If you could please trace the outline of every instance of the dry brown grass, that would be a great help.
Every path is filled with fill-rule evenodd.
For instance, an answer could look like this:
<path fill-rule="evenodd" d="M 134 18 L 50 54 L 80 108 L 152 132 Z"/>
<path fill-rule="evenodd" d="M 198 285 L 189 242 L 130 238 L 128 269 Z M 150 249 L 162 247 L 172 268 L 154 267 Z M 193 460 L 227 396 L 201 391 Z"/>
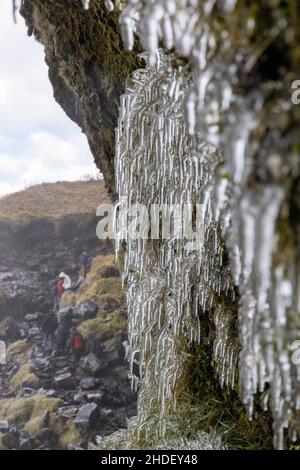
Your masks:
<path fill-rule="evenodd" d="M 7 349 L 7 362 L 14 360 L 20 364 L 22 364 L 26 362 L 27 358 L 27 353 L 30 347 L 30 346 L 26 339 L 22 339 L 10 344 Z"/>
<path fill-rule="evenodd" d="M 32 437 L 36 437 L 41 429 L 45 428 L 44 417 L 45 412 L 49 411 L 49 422 L 48 426 L 50 430 L 54 432 L 59 439 L 60 444 L 64 446 L 71 443 L 78 443 L 82 442 L 81 430 L 70 420 L 66 422 L 64 418 L 56 414 L 57 409 L 63 404 L 62 400 L 58 398 L 52 398 L 37 394 L 27 398 L 13 398 L 0 400 L 0 419 L 7 419 L 10 425 L 24 426 L 24 430 L 28 432 Z M 6 449 L 1 442 L 1 432 L 0 435 L 0 450 Z"/>
<path fill-rule="evenodd" d="M 24 429 L 30 433 L 33 437 L 43 426 L 43 416 L 45 412 L 54 413 L 62 403 L 61 399 L 47 397 L 43 395 L 34 395 L 29 398 L 12 398 L 0 400 L 0 419 L 8 420 L 9 424 L 20 426 L 25 425 Z"/>
<path fill-rule="evenodd" d="M 12 391 L 17 392 L 21 389 L 24 382 L 26 381 L 27 385 L 28 386 L 32 388 L 37 389 L 39 384 L 39 380 L 35 373 L 35 368 L 33 364 L 27 363 L 23 365 L 20 368 L 12 378 L 10 382 L 10 387 Z"/>
<path fill-rule="evenodd" d="M 0 198 L 0 219 L 10 222 L 21 222 L 40 219 L 55 220 L 59 220 L 65 217 L 80 214 L 84 215 L 95 214 L 97 208 L 100 204 L 110 202 L 103 181 L 97 180 L 92 180 L 88 181 L 65 182 L 49 183 L 45 183 L 30 187 L 24 190 Z"/>

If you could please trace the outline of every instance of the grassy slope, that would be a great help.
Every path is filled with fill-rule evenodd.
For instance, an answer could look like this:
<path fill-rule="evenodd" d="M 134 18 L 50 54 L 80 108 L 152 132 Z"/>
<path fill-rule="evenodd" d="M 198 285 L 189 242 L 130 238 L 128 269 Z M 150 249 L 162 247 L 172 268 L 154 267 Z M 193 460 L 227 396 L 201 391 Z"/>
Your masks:
<path fill-rule="evenodd" d="M 37 219 L 58 220 L 71 215 L 88 214 L 95 214 L 97 206 L 103 203 L 109 202 L 103 181 L 94 180 L 88 181 L 65 182 L 49 183 L 45 183 L 30 187 L 22 191 L 11 194 L 0 198 L 0 220 L 18 224 Z"/>

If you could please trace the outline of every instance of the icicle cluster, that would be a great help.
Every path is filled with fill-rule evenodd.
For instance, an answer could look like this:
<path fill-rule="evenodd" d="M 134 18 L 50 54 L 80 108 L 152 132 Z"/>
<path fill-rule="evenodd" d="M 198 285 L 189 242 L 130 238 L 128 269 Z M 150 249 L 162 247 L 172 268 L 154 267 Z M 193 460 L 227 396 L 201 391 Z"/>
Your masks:
<path fill-rule="evenodd" d="M 186 366 L 190 343 L 200 343 L 199 311 L 213 310 L 219 296 L 235 297 L 228 268 L 223 267 L 223 245 L 221 241 L 217 223 L 224 196 L 224 181 L 215 179 L 215 170 L 220 163 L 219 155 L 198 136 L 190 137 L 186 130 L 182 109 L 184 92 L 189 86 L 188 78 L 170 67 L 164 53 L 158 53 L 159 69 L 150 66 L 134 72 L 132 84 L 121 98 L 119 124 L 116 133 L 116 159 L 115 163 L 117 190 L 120 198 L 120 208 L 140 204 L 150 208 L 152 204 L 181 205 L 191 203 L 202 204 L 202 224 L 205 228 L 203 240 L 191 251 L 187 250 L 187 240 L 173 237 L 167 240 L 137 240 L 127 238 L 125 270 L 123 276 L 127 295 L 131 374 L 133 380 L 139 382 L 139 430 L 147 430 L 153 415 L 160 421 L 160 434 L 164 435 L 166 419 L 176 405 L 176 395 L 181 380 L 185 381 Z M 139 361 L 139 380 L 133 375 L 133 364 L 136 357 Z M 225 382 L 233 382 L 224 362 L 221 368 L 226 377 Z M 228 352 L 229 365 L 233 367 L 233 359 Z M 159 413 L 153 414 L 153 408 L 160 406 Z M 150 57 L 143 56 L 148 63 Z"/>
<path fill-rule="evenodd" d="M 184 437 L 177 433 L 177 436 L 170 439 L 160 440 L 155 446 L 151 446 L 147 448 L 158 450 L 226 450 L 227 446 L 222 441 L 222 436 L 213 429 L 210 429 L 209 432 L 198 432 L 193 436 L 189 438 Z M 89 450 L 93 450 L 126 449 L 135 450 L 140 448 L 138 447 L 132 447 L 132 440 L 129 438 L 127 430 L 121 430 L 107 436 L 97 436 L 96 439 L 97 445 L 89 444 Z M 128 424 L 128 428 L 132 427 L 134 418 L 131 418 Z"/>
<path fill-rule="evenodd" d="M 215 300 L 210 291 L 217 293 L 230 290 L 230 276 L 221 269 L 222 249 L 215 224 L 220 222 L 229 252 L 234 285 L 239 286 L 240 302 L 238 315 L 241 350 L 239 367 L 241 396 L 252 417 L 255 392 L 264 392 L 264 404 L 271 407 L 274 420 L 274 446 L 283 448 L 284 429 L 289 428 L 292 439 L 296 438 L 295 430 L 298 425 L 300 405 L 300 368 L 290 360 L 290 345 L 300 336 L 299 259 L 293 267 L 286 259 L 274 268 L 273 254 L 276 250 L 275 227 L 285 195 L 283 187 L 276 183 L 282 167 L 284 149 L 279 135 L 273 132 L 264 139 L 258 160 L 253 157 L 257 149 L 253 143 L 253 131 L 259 126 L 264 102 L 264 91 L 253 92 L 246 97 L 236 96 L 233 91 L 239 65 L 247 56 L 247 50 L 236 54 L 231 63 L 223 63 L 222 57 L 228 57 L 228 44 L 225 37 L 220 51 L 216 54 L 216 40 L 206 21 L 216 3 L 227 15 L 234 9 L 236 1 L 205 1 L 199 6 L 198 0 L 130 0 L 120 19 L 124 43 L 129 49 L 133 48 L 135 31 L 139 33 L 144 47 L 149 54 L 149 66 L 146 71 L 137 71 L 134 76 L 134 84 L 122 98 L 117 140 L 116 166 L 118 190 L 130 203 L 141 202 L 148 204 L 155 201 L 182 201 L 196 189 L 196 197 L 203 196 L 206 205 L 205 226 L 206 240 L 214 239 L 214 247 L 205 245 L 197 261 L 183 253 L 182 246 L 173 241 L 152 246 L 145 242 L 134 244 L 128 241 L 125 277 L 128 284 L 128 300 L 132 355 L 140 354 L 141 400 L 156 396 L 150 391 L 157 379 L 162 418 L 167 403 L 174 404 L 172 390 L 182 371 L 184 361 L 178 349 L 178 338 L 184 335 L 199 342 L 199 327 L 195 312 L 197 308 L 210 308 Z M 228 326 L 225 312 L 215 312 L 216 336 L 214 347 L 221 383 L 233 385 L 237 348 L 228 346 Z M 156 50 L 161 39 L 167 49 L 174 48 L 179 55 L 188 58 L 193 67 L 192 82 L 188 85 L 180 72 L 167 73 L 162 70 L 162 58 Z M 231 182 L 219 176 L 215 148 L 221 149 Z M 262 174 L 269 173 L 275 182 L 249 184 L 256 166 Z M 199 288 L 194 293 L 191 273 L 195 267 Z M 228 367 L 222 361 L 232 367 L 231 373 L 223 371 Z M 151 403 L 145 403 L 144 414 Z M 184 109 L 185 123 L 181 114 Z"/>
<path fill-rule="evenodd" d="M 160 442 L 159 446 L 156 446 L 155 449 L 168 450 L 227 450 L 226 446 L 222 442 L 222 437 L 214 431 L 210 431 L 210 433 L 203 432 L 199 432 L 195 435 L 193 439 L 184 438 L 180 436 L 173 439 Z"/>
<path fill-rule="evenodd" d="M 240 345 L 239 375 L 241 395 L 251 418 L 253 414 L 255 393 L 261 392 L 263 409 L 271 408 L 274 420 L 274 446 L 282 449 L 285 429 L 289 428 L 290 440 L 296 440 L 300 409 L 300 366 L 291 361 L 291 344 L 300 337 L 300 261 L 297 256 L 293 266 L 287 259 L 273 265 L 276 248 L 275 227 L 285 196 L 284 188 L 276 182 L 282 170 L 284 149 L 279 135 L 272 133 L 266 138 L 258 159 L 254 157 L 253 131 L 259 126 L 264 100 L 262 90 L 243 97 L 234 95 L 238 66 L 247 58 L 247 51 L 241 51 L 225 63 L 230 45 L 226 40 L 226 33 L 218 54 L 215 35 L 210 31 L 207 20 L 216 4 L 227 16 L 235 9 L 236 0 L 208 0 L 201 3 L 197 0 L 128 0 L 120 18 L 121 29 L 125 46 L 131 50 L 134 45 L 134 34 L 138 32 L 147 53 L 148 69 L 135 72 L 132 85 L 121 98 L 120 120 L 116 135 L 116 169 L 118 194 L 128 204 L 183 203 L 193 198 L 205 204 L 204 216 L 205 236 L 199 255 L 186 253 L 184 242 L 173 240 L 157 242 L 127 240 L 126 264 L 124 278 L 127 288 L 131 350 L 131 365 L 138 357 L 140 366 L 139 428 L 150 426 L 152 409 L 159 404 L 162 435 L 169 410 L 176 406 L 176 389 L 183 378 L 189 341 L 200 342 L 199 310 L 213 310 L 215 323 L 214 358 L 221 385 L 234 387 L 239 348 L 232 336 L 232 320 L 218 299 L 221 293 L 233 297 L 233 285 L 238 286 L 240 296 L 238 318 Z M 193 67 L 192 81 L 179 70 L 171 71 L 163 54 L 158 54 L 158 44 L 162 40 L 166 49 L 174 49 L 179 56 L 188 58 Z M 231 274 L 221 266 L 223 247 L 218 229 L 219 222 L 230 256 Z M 256 164 L 262 174 L 269 173 L 275 182 L 250 184 Z M 216 149 L 221 150 L 224 160 L 224 171 L 220 170 L 220 159 Z M 112 2 L 106 1 L 107 9 L 113 10 Z M 230 179 L 223 176 L 228 172 Z"/>
<path fill-rule="evenodd" d="M 215 338 L 213 346 L 213 354 L 215 365 L 215 369 L 218 375 L 221 387 L 225 385 L 233 389 L 235 385 L 237 366 L 238 362 L 239 348 L 237 344 L 236 338 L 233 334 L 233 323 L 232 315 L 229 315 L 227 311 L 220 306 L 217 306 L 214 313 L 214 322 L 216 331 L 215 334 Z"/>

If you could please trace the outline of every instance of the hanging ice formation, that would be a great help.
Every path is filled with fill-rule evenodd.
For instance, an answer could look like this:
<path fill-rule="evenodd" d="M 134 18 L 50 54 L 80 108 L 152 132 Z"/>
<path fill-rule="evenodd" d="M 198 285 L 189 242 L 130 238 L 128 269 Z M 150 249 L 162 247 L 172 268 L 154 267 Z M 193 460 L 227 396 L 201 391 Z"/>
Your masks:
<path fill-rule="evenodd" d="M 214 213 L 222 205 L 224 180 L 216 180 L 214 171 L 221 161 L 218 153 L 198 135 L 191 137 L 186 131 L 183 114 L 183 96 L 189 85 L 189 79 L 170 67 L 166 55 L 158 52 L 159 70 L 149 66 L 133 73 L 133 82 L 121 99 L 119 125 L 116 131 L 116 159 L 115 164 L 117 188 L 122 207 L 142 204 L 148 206 L 165 204 L 170 205 L 194 203 L 201 204 L 202 223 L 205 228 L 204 238 L 190 251 L 187 239 L 177 239 L 176 232 L 169 240 L 141 240 L 127 239 L 125 270 L 123 276 L 126 289 L 128 312 L 128 326 L 131 349 L 131 370 L 132 380 L 139 383 L 139 429 L 147 429 L 151 415 L 159 420 L 160 434 L 164 435 L 167 418 L 176 407 L 176 396 L 180 381 L 184 384 L 189 346 L 192 342 L 200 343 L 199 308 L 204 312 L 218 303 L 216 299 L 222 295 L 233 297 L 234 293 L 228 268 L 223 267 L 223 247 Z M 232 384 L 234 372 L 228 366 L 234 364 L 236 352 L 231 343 L 227 352 L 225 327 L 222 323 L 218 340 L 225 339 L 222 348 L 229 364 L 222 363 L 222 381 Z M 135 357 L 139 358 L 140 380 L 133 375 L 132 368 Z M 219 345 L 216 344 L 216 360 L 219 360 Z M 159 412 L 153 413 L 159 405 Z M 148 62 L 148 54 L 143 57 Z M 216 316 L 216 326 L 220 322 Z"/>
<path fill-rule="evenodd" d="M 88 10 L 90 5 L 90 0 L 82 0 L 82 2 L 84 9 Z"/>
<path fill-rule="evenodd" d="M 253 135 L 263 118 L 264 90 L 253 91 L 246 96 L 239 96 L 235 91 L 238 68 L 242 62 L 251 65 L 247 51 L 231 52 L 224 33 L 223 43 L 218 45 L 206 21 L 216 3 L 228 16 L 235 6 L 235 0 L 220 1 L 208 0 L 199 6 L 199 0 L 129 0 L 119 20 L 125 45 L 132 50 L 134 42 L 134 33 L 139 33 L 145 50 L 146 68 L 135 72 L 131 84 L 121 98 L 120 114 L 116 137 L 116 181 L 121 204 L 182 204 L 193 201 L 202 204 L 204 234 L 195 251 L 186 251 L 186 240 L 127 240 L 124 280 L 127 296 L 132 380 L 139 385 L 138 416 L 138 430 L 146 430 L 155 421 L 162 436 L 185 378 L 189 344 L 202 341 L 198 312 L 213 312 L 215 324 L 214 358 L 221 385 L 233 387 L 239 354 L 239 378 L 241 397 L 252 418 L 255 393 L 261 392 L 263 406 L 271 409 L 274 422 L 274 447 L 283 448 L 284 429 L 289 429 L 291 440 L 296 439 L 300 408 L 300 366 L 290 361 L 290 346 L 300 335 L 299 266 L 275 256 L 278 243 L 275 229 L 285 196 L 282 180 L 284 144 L 276 132 L 268 132 L 260 143 L 260 150 L 254 143 Z M 238 333 L 240 345 L 232 335 L 231 320 L 221 299 L 234 300 L 234 285 L 239 289 Z M 173 58 L 157 50 L 160 39 L 168 50 L 173 48 L 179 56 L 188 58 L 193 67 L 192 75 Z M 231 269 L 223 263 L 224 243 L 229 251 Z M 140 378 L 134 376 L 132 366 L 135 359 L 139 360 Z M 248 183 L 255 172 L 259 174 L 255 185 Z"/>

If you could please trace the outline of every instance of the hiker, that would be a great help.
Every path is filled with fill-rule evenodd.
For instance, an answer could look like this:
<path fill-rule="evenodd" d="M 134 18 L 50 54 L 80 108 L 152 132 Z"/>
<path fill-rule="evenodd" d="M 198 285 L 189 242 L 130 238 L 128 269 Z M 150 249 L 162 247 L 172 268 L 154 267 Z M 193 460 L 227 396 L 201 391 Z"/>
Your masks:
<path fill-rule="evenodd" d="M 86 252 L 87 251 L 83 251 L 80 256 L 79 259 L 79 263 L 80 273 L 83 277 L 85 280 L 88 269 L 89 259 L 89 258 Z"/>
<path fill-rule="evenodd" d="M 57 278 L 55 282 L 55 289 L 54 304 L 54 308 L 55 312 L 58 312 L 60 308 L 61 301 L 62 295 L 64 291 L 64 282 L 62 278 Z"/>
<path fill-rule="evenodd" d="M 63 282 L 63 287 L 64 291 L 70 290 L 72 286 L 72 284 L 71 280 L 69 276 L 63 272 L 62 271 L 59 275 L 59 280 L 60 278 Z"/>
<path fill-rule="evenodd" d="M 56 336 L 57 355 L 62 354 L 66 351 L 65 350 L 69 333 L 69 326 L 65 323 L 60 323 L 57 329 Z"/>
<path fill-rule="evenodd" d="M 44 332 L 43 346 L 46 350 L 51 351 L 52 347 L 52 342 L 53 336 L 58 324 L 56 319 L 55 312 L 46 315 L 42 323 L 42 328 Z"/>
<path fill-rule="evenodd" d="M 74 326 L 71 330 L 70 347 L 72 353 L 75 360 L 78 362 L 83 353 L 84 347 L 84 343 L 82 335 L 81 335 L 75 327 Z"/>

